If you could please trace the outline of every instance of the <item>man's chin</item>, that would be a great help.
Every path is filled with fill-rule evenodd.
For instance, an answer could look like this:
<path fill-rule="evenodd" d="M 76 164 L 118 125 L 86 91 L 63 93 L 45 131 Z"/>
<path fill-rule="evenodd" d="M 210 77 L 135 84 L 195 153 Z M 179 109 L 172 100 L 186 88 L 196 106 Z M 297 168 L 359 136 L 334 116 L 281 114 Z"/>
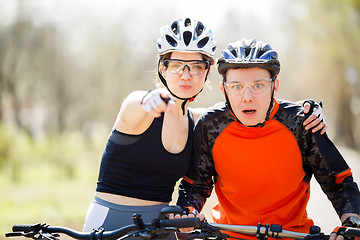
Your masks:
<path fill-rule="evenodd" d="M 260 123 L 261 123 L 263 122 L 258 120 L 252 119 L 239 119 L 242 124 L 247 127 L 252 127 L 258 125 Z"/>
<path fill-rule="evenodd" d="M 255 126 L 257 123 L 258 122 L 252 121 L 243 121 L 239 119 L 244 126 L 249 127 Z"/>

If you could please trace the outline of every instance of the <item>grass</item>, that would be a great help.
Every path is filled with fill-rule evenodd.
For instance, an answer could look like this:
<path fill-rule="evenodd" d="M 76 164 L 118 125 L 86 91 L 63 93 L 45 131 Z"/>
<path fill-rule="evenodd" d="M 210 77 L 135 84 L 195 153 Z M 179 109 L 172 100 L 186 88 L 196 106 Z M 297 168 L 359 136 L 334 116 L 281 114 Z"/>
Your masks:
<path fill-rule="evenodd" d="M 41 142 L 27 144 L 26 146 L 17 145 L 22 149 L 16 150 L 16 161 L 12 159 L 12 155 L 7 156 L 10 160 L 2 164 L 0 168 L 0 239 L 6 239 L 4 235 L 6 232 L 10 232 L 13 224 L 19 224 L 46 223 L 54 226 L 58 225 L 70 227 L 77 230 L 82 230 L 82 226 L 85 218 L 87 209 L 92 199 L 95 190 L 98 171 L 103 146 L 106 139 L 97 147 L 93 144 L 89 144 L 78 136 L 67 136 L 56 140 L 52 139 L 48 139 Z"/>
<path fill-rule="evenodd" d="M 0 209 L 2 221 L 0 223 L 0 239 L 6 231 L 10 231 L 13 224 L 20 223 L 30 223 L 45 222 L 51 225 L 64 225 L 81 230 L 85 215 L 95 190 L 95 184 L 96 178 L 93 169 L 83 168 L 74 178 L 70 179 L 67 177 L 59 175 L 57 171 L 51 166 L 35 166 L 28 168 L 29 172 L 21 183 L 14 184 L 8 183 L 1 177 L 1 189 Z M 95 172 L 98 169 L 94 168 Z"/>

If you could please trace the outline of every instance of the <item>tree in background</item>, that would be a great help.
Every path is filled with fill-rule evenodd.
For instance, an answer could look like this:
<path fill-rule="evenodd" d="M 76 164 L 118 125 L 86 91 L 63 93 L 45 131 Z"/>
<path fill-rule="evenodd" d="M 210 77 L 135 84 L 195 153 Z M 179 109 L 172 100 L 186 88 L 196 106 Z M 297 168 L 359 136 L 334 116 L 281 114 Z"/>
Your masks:
<path fill-rule="evenodd" d="M 0 39 L 0 97 L 1 101 L 0 110 L 0 116 L 2 121 L 7 125 L 12 125 L 27 130 L 31 136 L 36 137 L 37 134 L 44 131 L 45 126 L 41 126 L 47 122 L 43 119 L 39 119 L 46 108 L 56 109 L 58 118 L 51 117 L 57 122 L 56 126 L 63 126 L 61 116 L 64 116 L 63 106 L 67 104 L 66 87 L 62 83 L 66 76 L 67 60 L 59 49 L 58 44 L 59 40 L 56 28 L 50 24 L 42 26 L 35 26 L 32 22 L 31 17 L 23 12 L 22 5 L 20 4 L 18 17 L 14 23 L 9 26 L 0 29 L 1 36 Z"/>
<path fill-rule="evenodd" d="M 316 96 L 316 98 L 324 102 L 325 113 L 332 119 L 335 119 L 335 124 L 330 125 L 330 131 L 335 131 L 336 140 L 343 142 L 343 144 L 354 149 L 360 150 L 360 83 L 359 79 L 360 61 L 360 5 L 359 1 L 353 0 L 339 1 L 333 0 L 309 1 L 306 2 L 307 6 L 307 14 L 295 26 L 296 32 L 291 54 L 293 56 L 291 74 L 297 84 L 303 89 L 307 89 L 307 97 Z"/>

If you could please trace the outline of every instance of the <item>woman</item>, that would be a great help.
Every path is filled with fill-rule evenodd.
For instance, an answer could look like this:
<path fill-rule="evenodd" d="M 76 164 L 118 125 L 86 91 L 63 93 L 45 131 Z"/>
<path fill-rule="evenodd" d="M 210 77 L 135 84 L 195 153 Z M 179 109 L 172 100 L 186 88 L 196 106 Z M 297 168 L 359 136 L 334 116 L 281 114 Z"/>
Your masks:
<path fill-rule="evenodd" d="M 95 196 L 88 210 L 83 230 L 87 232 L 100 227 L 106 230 L 113 230 L 132 223 L 132 213 L 139 213 L 145 222 L 149 222 L 155 218 L 163 207 L 168 206 L 176 183 L 183 175 L 192 176 L 188 171 L 192 154 L 192 147 L 193 127 L 200 114 L 200 110 L 188 109 L 189 103 L 200 93 L 209 74 L 210 68 L 214 63 L 214 57 L 216 46 L 212 31 L 199 21 L 188 19 L 178 20 L 160 29 L 160 37 L 157 43 L 159 55 L 158 72 L 159 78 L 163 86 L 148 92 L 144 91 L 136 91 L 132 93 L 124 100 L 111 133 L 102 158 Z M 316 126 L 321 120 L 317 119 L 311 123 Z M 313 114 L 311 119 L 317 118 Z M 320 126 L 324 126 L 323 122 Z"/>
<path fill-rule="evenodd" d="M 136 91 L 132 93 L 124 100 L 110 136 L 102 158 L 98 182 L 95 197 L 89 208 L 83 231 L 90 231 L 94 228 L 102 227 L 109 231 L 132 223 L 132 214 L 136 212 L 142 215 L 143 220 L 148 222 L 155 218 L 161 209 L 170 202 L 174 187 L 178 179 L 185 175 L 191 160 L 192 150 L 192 132 L 195 119 L 200 115 L 188 110 L 188 105 L 202 89 L 210 71 L 210 67 L 214 62 L 216 44 L 211 31 L 200 22 L 188 18 L 184 20 L 179 20 L 161 29 L 161 35 L 158 41 L 159 60 L 158 75 L 164 87 L 158 88 L 149 92 L 141 91 Z"/>

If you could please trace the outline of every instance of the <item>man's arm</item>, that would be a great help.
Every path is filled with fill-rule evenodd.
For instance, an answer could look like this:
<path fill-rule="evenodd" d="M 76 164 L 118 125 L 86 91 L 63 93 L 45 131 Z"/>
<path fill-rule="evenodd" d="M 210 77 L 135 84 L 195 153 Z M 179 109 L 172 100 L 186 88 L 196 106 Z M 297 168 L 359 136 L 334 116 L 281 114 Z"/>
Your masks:
<path fill-rule="evenodd" d="M 351 170 L 342 156 L 335 146 L 327 136 L 327 134 L 320 135 L 318 132 L 313 134 L 309 133 L 306 135 L 309 149 L 306 149 L 307 155 L 305 158 L 305 165 L 310 166 L 311 170 L 314 174 L 322 189 L 331 202 L 341 221 L 343 226 L 349 226 L 347 222 L 349 217 L 353 216 L 358 217 L 360 209 L 360 193 L 357 184 L 354 182 Z M 329 240 L 344 240 L 342 233 L 344 227 L 337 227 L 331 234 Z"/>
<path fill-rule="evenodd" d="M 196 125 L 194 135 L 194 150 L 193 163 L 185 177 L 182 180 L 179 186 L 179 198 L 176 204 L 184 208 L 188 208 L 190 212 L 194 209 L 200 212 L 205 204 L 207 198 L 210 197 L 213 187 L 216 174 L 213 161 L 210 147 L 206 131 L 203 126 L 201 122 Z"/>
<path fill-rule="evenodd" d="M 309 147 L 307 153 L 306 162 L 311 168 L 322 189 L 332 203 L 339 217 L 342 218 L 346 214 L 359 214 L 360 210 L 360 194 L 359 189 L 353 178 L 351 170 L 339 151 L 327 136 L 327 134 L 320 135 L 318 132 L 314 134 L 307 134 L 310 138 Z"/>

